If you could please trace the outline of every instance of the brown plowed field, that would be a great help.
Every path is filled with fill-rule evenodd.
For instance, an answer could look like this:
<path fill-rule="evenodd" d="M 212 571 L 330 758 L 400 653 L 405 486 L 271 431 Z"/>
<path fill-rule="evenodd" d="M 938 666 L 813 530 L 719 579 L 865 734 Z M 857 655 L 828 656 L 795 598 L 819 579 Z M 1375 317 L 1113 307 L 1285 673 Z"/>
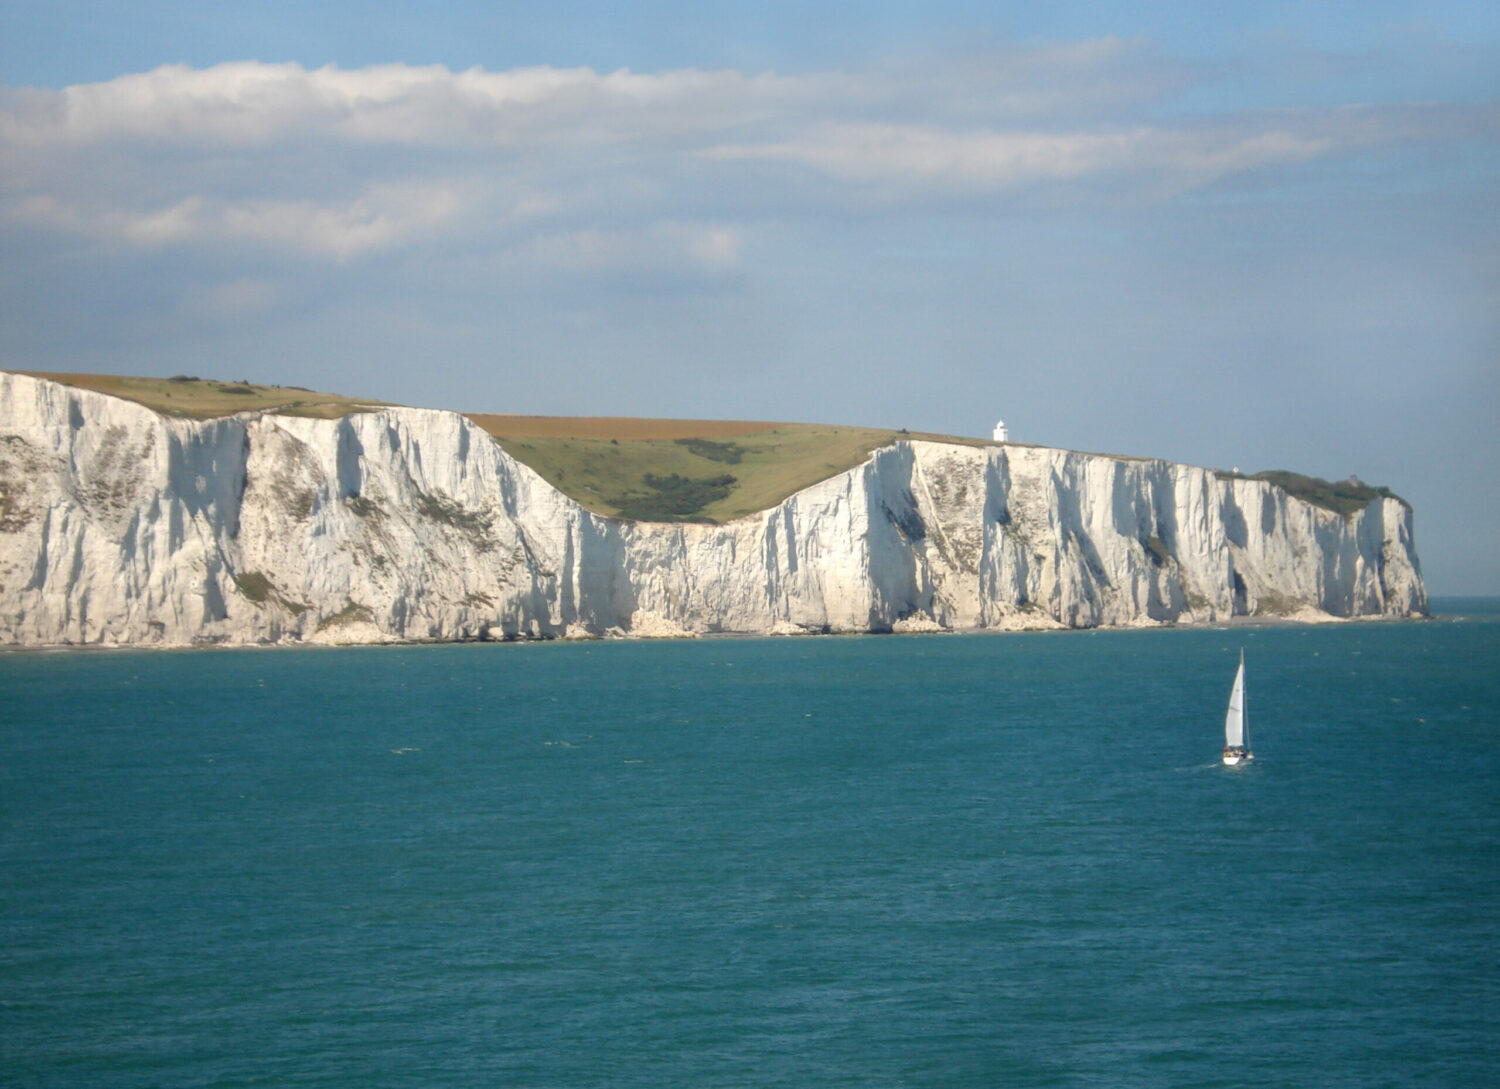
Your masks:
<path fill-rule="evenodd" d="M 722 420 L 693 420 L 614 417 L 564 417 L 466 413 L 471 420 L 495 437 L 528 438 L 553 438 L 632 441 L 639 440 L 673 440 L 681 438 L 713 438 L 736 435 L 747 435 L 770 430 L 784 425 L 773 422 Z"/>

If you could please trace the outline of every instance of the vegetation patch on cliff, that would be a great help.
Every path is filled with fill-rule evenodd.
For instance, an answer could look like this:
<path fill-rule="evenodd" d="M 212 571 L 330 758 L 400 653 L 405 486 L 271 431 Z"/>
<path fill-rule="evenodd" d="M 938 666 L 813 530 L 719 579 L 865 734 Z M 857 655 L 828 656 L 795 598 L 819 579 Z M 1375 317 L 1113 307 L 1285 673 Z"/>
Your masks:
<path fill-rule="evenodd" d="M 129 432 L 123 427 L 112 426 L 105 429 L 97 448 L 88 459 L 79 461 L 78 498 L 93 511 L 113 517 L 121 516 L 130 510 L 144 485 L 142 466 L 154 452 L 155 434 L 147 432 L 139 447 L 132 446 Z"/>
<path fill-rule="evenodd" d="M 368 607 L 348 600 L 345 606 L 337 612 L 325 617 L 318 622 L 316 631 L 321 632 L 357 623 L 368 623 L 373 622 L 373 613 Z"/>
<path fill-rule="evenodd" d="M 1309 604 L 1301 601 L 1295 597 L 1272 590 L 1266 589 L 1258 593 L 1252 615 L 1270 617 L 1287 617 L 1295 615 Z"/>
<path fill-rule="evenodd" d="M 905 438 L 984 445 L 983 441 L 869 428 L 779 423 L 471 415 L 512 455 L 568 496 L 596 513 L 639 520 L 720 523 L 772 508 L 792 494 L 862 463 L 873 450 Z M 735 466 L 732 475 L 723 472 L 726 465 Z"/>
<path fill-rule="evenodd" d="M 1162 540 L 1158 537 L 1151 535 L 1142 539 L 1142 544 L 1153 564 L 1159 567 L 1168 564 L 1172 557 L 1170 551 Z"/>
<path fill-rule="evenodd" d="M 467 536 L 479 551 L 486 552 L 495 548 L 495 542 L 491 533 L 493 516 L 489 511 L 466 508 L 456 500 L 437 492 L 430 492 L 417 497 L 417 510 L 423 517 L 447 526 Z"/>
<path fill-rule="evenodd" d="M 1215 470 L 1215 475 L 1222 479 L 1248 479 L 1266 482 L 1280 488 L 1296 498 L 1348 518 L 1362 511 L 1376 498 L 1388 498 L 1396 500 L 1409 508 L 1409 503 L 1387 487 L 1368 485 L 1354 477 L 1342 481 L 1334 482 L 1285 470 L 1272 470 L 1249 474 L 1219 470 Z"/>
<path fill-rule="evenodd" d="M 247 571 L 233 576 L 234 581 L 242 596 L 258 606 L 269 604 L 278 606 L 295 615 L 299 615 L 308 609 L 308 605 L 290 598 L 283 593 L 267 575 L 257 571 Z"/>
<path fill-rule="evenodd" d="M 69 373 L 20 372 L 136 402 L 163 415 L 194 419 L 207 419 L 252 410 L 274 411 L 280 414 L 318 418 L 334 418 L 379 407 L 379 402 L 315 392 L 297 387 L 254 384 L 243 380 L 237 382 L 186 375 L 156 378 Z"/>
<path fill-rule="evenodd" d="M 746 451 L 744 447 L 734 443 L 718 442 L 703 438 L 680 438 L 673 441 L 679 445 L 687 447 L 692 453 L 704 458 L 729 464 L 737 464 L 741 462 Z"/>
<path fill-rule="evenodd" d="M 37 513 L 32 499 L 32 491 L 45 463 L 45 455 L 18 435 L 2 435 L 0 439 L 0 533 L 17 533 L 32 522 Z"/>
<path fill-rule="evenodd" d="M 675 473 L 664 476 L 648 473 L 643 476 L 644 491 L 613 498 L 609 502 L 616 507 L 622 517 L 640 521 L 668 521 L 691 520 L 710 504 L 727 498 L 737 478 L 728 474 L 705 478 L 688 478 Z"/>

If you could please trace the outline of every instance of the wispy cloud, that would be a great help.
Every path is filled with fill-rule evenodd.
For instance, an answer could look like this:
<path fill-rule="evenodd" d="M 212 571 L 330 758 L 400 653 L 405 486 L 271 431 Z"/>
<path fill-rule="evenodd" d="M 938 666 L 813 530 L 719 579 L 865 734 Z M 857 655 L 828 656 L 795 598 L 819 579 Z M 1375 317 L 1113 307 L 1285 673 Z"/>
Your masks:
<path fill-rule="evenodd" d="M 799 163 L 849 181 L 868 183 L 899 181 L 932 193 L 961 190 L 997 192 L 1038 183 L 1131 175 L 1169 177 L 1181 188 L 1193 188 L 1236 174 L 1298 164 L 1323 157 L 1406 144 L 1439 144 L 1495 134 L 1500 109 L 1430 106 L 1268 112 L 1175 127 L 1146 125 L 1037 129 L 954 128 L 915 124 L 899 125 L 879 123 L 826 125 L 801 131 L 790 140 L 727 144 L 704 150 L 708 158 L 745 161 L 762 160 Z"/>
<path fill-rule="evenodd" d="M 53 196 L 35 195 L 18 202 L 8 210 L 13 222 L 65 232 L 103 242 L 116 242 L 145 249 L 187 245 L 238 243 L 313 258 L 342 262 L 426 238 L 453 227 L 465 206 L 449 186 L 396 184 L 373 187 L 346 199 L 328 200 L 229 199 L 215 194 L 191 195 L 164 206 L 135 208 L 96 201 L 90 205 L 71 203 Z"/>
<path fill-rule="evenodd" d="M 244 246 L 306 260 L 344 262 L 443 240 L 528 255 L 555 269 L 589 270 L 673 257 L 712 276 L 734 265 L 755 208 L 790 214 L 828 184 L 857 187 L 891 201 L 1003 200 L 1017 190 L 1065 183 L 1073 200 L 1101 199 L 1136 178 L 1146 193 L 1177 193 L 1236 177 L 1384 147 L 1495 138 L 1500 112 L 1491 107 L 1401 105 L 1231 114 L 1167 123 L 1152 112 L 1182 84 L 1183 72 L 1157 63 L 1140 44 L 1107 39 L 1068 47 L 1006 51 L 866 73 L 831 72 L 806 76 L 687 70 L 651 74 L 544 68 L 496 72 L 396 65 L 349 70 L 244 62 L 199 69 L 176 66 L 60 90 L 12 89 L 0 97 L 0 217 L 9 227 L 99 245 L 145 249 Z"/>

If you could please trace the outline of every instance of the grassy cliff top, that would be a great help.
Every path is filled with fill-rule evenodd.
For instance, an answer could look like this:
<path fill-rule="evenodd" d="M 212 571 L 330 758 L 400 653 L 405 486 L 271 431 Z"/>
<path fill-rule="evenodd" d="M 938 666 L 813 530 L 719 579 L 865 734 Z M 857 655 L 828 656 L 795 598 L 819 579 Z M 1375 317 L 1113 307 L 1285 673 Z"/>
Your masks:
<path fill-rule="evenodd" d="M 982 440 L 866 428 L 746 421 L 711 421 L 586 417 L 546 417 L 465 413 L 508 452 L 576 502 L 597 513 L 639 520 L 721 522 L 770 508 L 797 491 L 858 465 L 875 449 L 905 437 L 983 446 Z M 164 415 L 202 420 L 247 411 L 268 411 L 286 415 L 332 418 L 380 407 L 384 403 L 285 387 L 184 376 L 151 378 L 62 373 L 21 372 L 137 402 Z"/>
<path fill-rule="evenodd" d="M 380 406 L 379 402 L 315 392 L 298 387 L 267 386 L 182 375 L 169 378 L 151 378 L 89 374 L 32 372 L 18 372 L 133 401 L 164 415 L 201 420 L 247 411 L 274 411 L 281 414 L 319 418 L 334 418 Z"/>
<path fill-rule="evenodd" d="M 989 445 L 989 440 L 868 428 L 770 422 L 467 414 L 508 452 L 576 502 L 597 513 L 645 521 L 722 522 L 770 508 L 796 492 L 862 463 L 874 449 L 908 438 L 978 446 Z M 20 372 L 134 401 L 165 415 L 202 420 L 249 410 L 328 419 L 382 407 L 385 403 L 307 390 L 184 376 L 151 378 L 62 373 Z M 1282 488 L 1294 496 L 1349 518 L 1377 497 L 1398 498 L 1388 489 L 1352 480 L 1334 483 L 1285 471 L 1270 471 L 1247 476 Z M 1222 479 L 1245 476 L 1218 470 Z"/>

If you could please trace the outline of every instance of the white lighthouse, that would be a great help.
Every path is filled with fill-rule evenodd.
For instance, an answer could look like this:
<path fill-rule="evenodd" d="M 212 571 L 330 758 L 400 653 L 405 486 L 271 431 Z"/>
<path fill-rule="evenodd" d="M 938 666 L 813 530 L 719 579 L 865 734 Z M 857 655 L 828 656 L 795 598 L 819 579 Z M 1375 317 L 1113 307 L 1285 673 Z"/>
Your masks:
<path fill-rule="evenodd" d="M 995 424 L 993 431 L 993 441 L 1002 442 L 1008 441 L 1008 435 L 1006 425 L 1002 419 Z"/>

